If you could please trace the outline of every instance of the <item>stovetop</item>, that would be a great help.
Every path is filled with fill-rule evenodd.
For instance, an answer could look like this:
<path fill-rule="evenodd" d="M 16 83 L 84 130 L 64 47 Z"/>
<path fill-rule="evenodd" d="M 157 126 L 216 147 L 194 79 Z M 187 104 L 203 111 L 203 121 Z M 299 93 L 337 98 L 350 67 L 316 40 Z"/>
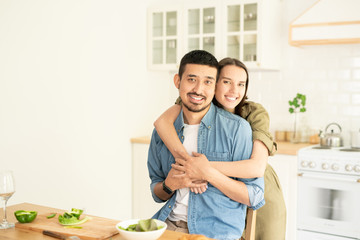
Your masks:
<path fill-rule="evenodd" d="M 360 152 L 360 148 L 348 147 L 331 147 L 316 145 L 318 146 L 315 146 L 311 147 L 311 149 L 326 150 L 332 149 L 335 150 L 349 152 Z"/>
<path fill-rule="evenodd" d="M 298 169 L 304 171 L 308 171 L 339 174 L 348 175 L 353 175 L 360 176 L 360 149 L 352 148 L 348 146 L 335 148 L 325 148 L 318 145 L 300 149 L 298 153 Z"/>

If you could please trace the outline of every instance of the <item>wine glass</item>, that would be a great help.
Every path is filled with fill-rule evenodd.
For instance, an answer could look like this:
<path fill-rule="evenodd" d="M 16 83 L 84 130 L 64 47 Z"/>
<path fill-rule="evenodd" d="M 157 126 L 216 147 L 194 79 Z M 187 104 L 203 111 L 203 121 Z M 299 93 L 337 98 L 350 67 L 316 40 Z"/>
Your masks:
<path fill-rule="evenodd" d="M 11 228 L 15 226 L 14 223 L 10 223 L 7 221 L 6 208 L 7 202 L 10 197 L 14 194 L 15 190 L 15 186 L 14 179 L 12 171 L 0 171 L 0 199 L 4 201 L 4 209 L 3 207 L 4 213 L 4 217 L 2 222 L 0 222 L 0 229 L 6 229 Z"/>

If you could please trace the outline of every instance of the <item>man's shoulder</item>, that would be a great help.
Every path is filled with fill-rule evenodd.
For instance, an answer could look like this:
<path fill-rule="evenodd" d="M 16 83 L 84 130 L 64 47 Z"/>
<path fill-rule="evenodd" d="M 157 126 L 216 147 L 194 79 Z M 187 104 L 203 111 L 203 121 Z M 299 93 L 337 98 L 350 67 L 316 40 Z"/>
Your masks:
<path fill-rule="evenodd" d="M 240 124 L 249 125 L 247 121 L 245 119 L 238 115 L 231 113 L 230 112 L 218 107 L 216 107 L 217 114 L 216 116 L 221 119 L 228 122 L 232 122 L 238 124 Z"/>

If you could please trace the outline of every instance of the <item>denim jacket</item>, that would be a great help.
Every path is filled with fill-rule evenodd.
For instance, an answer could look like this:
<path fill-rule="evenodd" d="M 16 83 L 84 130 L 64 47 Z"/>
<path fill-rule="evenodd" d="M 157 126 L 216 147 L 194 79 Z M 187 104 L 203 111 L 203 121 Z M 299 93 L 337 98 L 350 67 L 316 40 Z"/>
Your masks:
<path fill-rule="evenodd" d="M 190 191 L 188 207 L 188 228 L 190 233 L 195 234 L 202 234 L 208 237 L 222 240 L 239 239 L 244 229 L 247 206 L 231 199 L 225 195 L 218 189 L 209 183 L 208 188 L 203 194 L 195 194 Z M 211 104 L 210 109 L 203 118 L 200 124 L 198 136 L 198 152 L 206 155 L 209 161 L 236 161 L 250 158 L 253 144 L 251 128 L 247 121 L 240 117 L 230 113 Z M 155 130 L 152 135 L 148 156 L 148 168 L 151 181 L 150 186 L 153 198 L 157 202 L 164 202 L 154 194 L 154 187 L 158 182 L 162 182 L 166 177 L 171 168 L 171 164 L 175 162 L 173 157 Z M 245 183 L 248 190 L 251 208 L 257 209 L 264 205 L 264 178 L 258 178 L 245 179 L 241 178 L 232 178 Z M 176 190 L 173 195 L 166 203 L 153 217 L 160 220 L 165 221 L 171 212 L 175 202 L 176 194 Z M 182 143 L 183 141 L 183 131 L 184 127 L 183 112 L 181 111 L 174 124 L 176 130 Z"/>

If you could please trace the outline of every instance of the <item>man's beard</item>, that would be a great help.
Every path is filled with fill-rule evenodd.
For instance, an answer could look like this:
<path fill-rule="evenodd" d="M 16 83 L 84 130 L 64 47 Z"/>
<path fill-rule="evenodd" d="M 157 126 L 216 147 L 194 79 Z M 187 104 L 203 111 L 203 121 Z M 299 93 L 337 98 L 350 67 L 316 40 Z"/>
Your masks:
<path fill-rule="evenodd" d="M 199 109 L 193 108 L 185 104 L 184 103 L 183 101 L 182 103 L 186 109 L 187 108 L 189 111 L 194 112 L 201 112 L 205 110 L 207 107 L 208 109 L 208 107 L 211 103 L 211 102 L 207 105 Z"/>

